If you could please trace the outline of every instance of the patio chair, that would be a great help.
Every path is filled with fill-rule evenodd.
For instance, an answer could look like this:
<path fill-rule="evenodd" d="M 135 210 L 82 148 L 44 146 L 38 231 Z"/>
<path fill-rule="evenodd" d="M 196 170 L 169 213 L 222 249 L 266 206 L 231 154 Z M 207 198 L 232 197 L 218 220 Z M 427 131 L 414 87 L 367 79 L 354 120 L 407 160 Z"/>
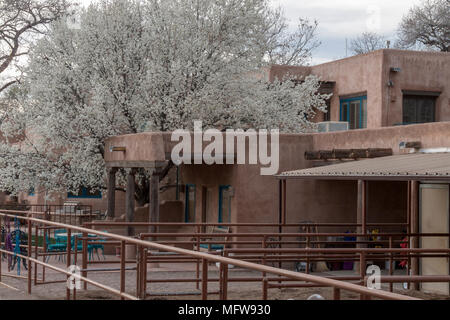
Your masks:
<path fill-rule="evenodd" d="M 201 241 L 213 241 L 215 240 L 219 242 L 228 241 L 229 237 L 218 236 L 214 237 L 214 235 L 223 234 L 227 234 L 231 233 L 231 231 L 229 227 L 211 227 L 210 232 L 206 232 L 212 235 L 211 236 L 207 238 L 202 238 Z M 194 246 L 194 250 L 198 250 L 206 252 L 217 251 L 225 249 L 225 245 L 221 243 L 215 244 L 214 243 L 204 244 L 201 243 L 198 249 L 195 244 Z"/>
<path fill-rule="evenodd" d="M 98 251 L 99 250 L 101 250 L 102 254 L 104 260 L 106 260 L 104 253 L 104 245 L 102 244 L 97 243 L 89 245 L 88 246 L 89 258 L 89 262 L 93 257 L 94 249 L 97 256 L 100 261 L 100 257 Z M 97 238 L 99 239 L 95 239 L 96 242 L 105 242 L 106 240 L 107 239 L 99 238 L 97 236 L 91 238 Z M 108 231 L 104 230 L 102 232 L 108 233 Z"/>
<path fill-rule="evenodd" d="M 59 236 L 61 233 L 65 233 L 67 231 L 64 229 L 58 229 L 54 231 L 54 243 L 51 243 L 50 239 L 48 237 L 46 232 L 45 236 L 45 240 L 47 247 L 47 252 L 52 252 L 50 253 L 59 252 L 65 252 L 67 248 L 67 241 L 68 240 L 63 237 Z M 50 258 L 48 255 L 46 261 L 48 262 Z M 60 260 L 61 260 L 61 257 L 62 256 L 58 255 Z M 64 261 L 64 256 L 63 259 Z"/>

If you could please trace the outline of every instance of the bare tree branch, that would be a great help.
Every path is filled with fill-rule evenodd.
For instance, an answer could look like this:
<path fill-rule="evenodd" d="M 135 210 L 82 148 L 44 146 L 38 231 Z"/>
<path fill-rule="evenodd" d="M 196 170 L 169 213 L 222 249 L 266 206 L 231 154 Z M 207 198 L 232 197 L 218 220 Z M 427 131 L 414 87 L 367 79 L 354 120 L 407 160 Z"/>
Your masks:
<path fill-rule="evenodd" d="M 27 50 L 22 49 L 24 38 L 31 33 L 41 32 L 43 26 L 52 22 L 66 14 L 69 7 L 68 1 L 64 0 L 0 0 L 0 74 L 5 73 L 7 70 L 12 69 L 15 59 L 27 54 Z M 6 84 L 0 85 L 0 93 L 11 85 L 11 82 L 7 82 Z"/>
<path fill-rule="evenodd" d="M 430 49 L 438 50 L 444 52 L 449 52 L 450 42 L 450 0 L 423 0 L 420 6 L 416 6 L 411 9 L 408 14 L 404 16 L 399 26 L 397 47 L 404 48 L 410 48 L 420 46 Z"/>
<path fill-rule="evenodd" d="M 363 54 L 384 48 L 386 47 L 386 40 L 383 36 L 373 32 L 363 32 L 360 36 L 356 38 L 351 40 L 350 46 L 350 50 L 355 54 Z"/>

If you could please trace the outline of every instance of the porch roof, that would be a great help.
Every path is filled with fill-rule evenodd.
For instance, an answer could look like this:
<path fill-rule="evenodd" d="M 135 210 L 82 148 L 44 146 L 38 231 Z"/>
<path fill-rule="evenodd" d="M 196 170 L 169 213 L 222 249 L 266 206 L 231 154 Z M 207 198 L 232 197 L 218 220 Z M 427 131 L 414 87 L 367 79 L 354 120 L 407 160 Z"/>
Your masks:
<path fill-rule="evenodd" d="M 403 155 L 397 155 L 366 160 L 358 161 L 351 161 L 344 163 L 307 169 L 285 172 L 277 176 L 280 179 L 311 179 L 334 180 L 395 180 L 400 181 L 427 180 L 450 181 L 450 152 L 443 152 L 441 153 L 418 153 Z"/>

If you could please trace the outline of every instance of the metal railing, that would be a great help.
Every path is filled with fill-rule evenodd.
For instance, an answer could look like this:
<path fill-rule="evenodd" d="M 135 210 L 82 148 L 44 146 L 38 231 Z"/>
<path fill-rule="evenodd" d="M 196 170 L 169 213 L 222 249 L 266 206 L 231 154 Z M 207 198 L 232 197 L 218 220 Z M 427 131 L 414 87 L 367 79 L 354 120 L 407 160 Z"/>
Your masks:
<path fill-rule="evenodd" d="M 21 216 L 24 212 L 0 210 L 0 217 L 12 219 L 18 219 L 26 223 L 28 234 L 27 256 L 21 255 L 2 249 L 0 251 L 8 255 L 15 255 L 27 261 L 28 265 L 27 275 L 28 287 L 27 293 L 32 294 L 32 267 L 36 271 L 38 265 L 66 275 L 68 279 L 74 276 L 71 272 L 51 265 L 38 259 L 39 253 L 45 257 L 46 253 L 39 252 L 37 245 L 32 243 L 33 226 L 37 235 L 39 228 L 52 227 L 63 228 L 67 230 L 67 239 L 71 239 L 73 231 L 82 234 L 83 247 L 82 252 L 84 262 L 81 276 L 77 277 L 84 283 L 85 287 L 88 283 L 118 296 L 123 299 L 145 299 L 147 295 L 146 289 L 147 265 L 147 258 L 150 249 L 162 252 L 168 252 L 200 260 L 202 265 L 202 299 L 208 299 L 208 262 L 220 263 L 219 279 L 222 284 L 221 299 L 227 299 L 226 287 L 228 283 L 227 277 L 229 265 L 260 272 L 298 281 L 302 281 L 325 287 L 332 287 L 335 293 L 334 297 L 338 299 L 340 290 L 346 290 L 363 295 L 365 297 L 371 297 L 394 300 L 418 300 L 411 297 L 369 288 L 355 284 L 313 275 L 296 272 L 217 255 L 170 246 L 119 235 L 71 225 L 29 217 Z M 120 291 L 87 278 L 87 271 L 84 267 L 86 262 L 88 237 L 89 233 L 100 237 L 120 242 L 121 246 L 120 273 Z M 137 249 L 136 268 L 136 295 L 126 294 L 125 281 L 125 273 L 126 267 L 125 254 L 127 244 L 135 245 Z M 68 268 L 72 263 L 72 250 L 71 245 L 67 245 L 66 255 Z M 76 291 L 66 288 L 66 299 L 76 298 Z M 265 276 L 262 282 L 263 288 L 267 288 L 268 281 Z M 42 212 L 27 212 L 34 216 L 39 216 Z M 38 280 L 35 275 L 35 285 Z"/>
<path fill-rule="evenodd" d="M 203 233 L 199 232 L 172 233 L 168 232 L 150 233 L 140 233 L 140 239 L 150 239 L 159 244 L 194 247 L 198 252 L 202 246 L 206 248 L 211 245 L 223 245 L 222 255 L 227 256 L 231 254 L 240 260 L 265 264 L 278 264 L 279 267 L 288 262 L 305 262 L 305 272 L 309 273 L 311 265 L 318 262 L 354 262 L 364 266 L 366 261 L 381 261 L 388 265 L 387 270 L 390 278 L 383 277 L 384 282 L 389 283 L 389 289 L 392 293 L 394 280 L 394 268 L 394 262 L 407 261 L 406 273 L 410 274 L 412 260 L 423 258 L 450 258 L 450 249 L 400 249 L 400 244 L 409 244 L 411 239 L 415 238 L 436 237 L 450 237 L 449 233 L 436 234 L 379 233 L 375 234 L 341 233 L 273 233 L 263 232 L 241 233 Z M 279 224 L 253 224 L 249 223 L 237 224 L 190 224 L 168 223 L 137 223 L 115 222 L 92 222 L 89 226 L 102 227 L 146 227 L 153 226 L 157 228 L 180 226 L 189 226 L 196 230 L 200 230 L 207 226 L 249 227 L 253 230 L 257 228 L 279 227 Z M 195 282 L 198 290 L 201 281 L 200 274 L 201 261 L 188 256 L 178 255 L 148 254 L 148 261 L 154 263 L 196 263 L 196 278 L 170 279 L 171 282 Z M 406 278 L 411 280 L 406 282 L 409 288 L 411 283 L 432 282 L 450 282 L 450 275 L 440 275 L 432 277 L 413 275 Z M 357 227 L 359 224 L 311 224 L 302 224 L 285 225 L 281 227 L 305 227 L 306 232 L 310 232 L 310 225 L 330 228 Z M 365 282 L 366 272 L 365 268 L 360 268 L 356 276 L 345 277 L 339 280 L 356 281 L 361 284 Z M 241 281 L 249 282 L 262 281 L 262 278 L 245 278 L 235 279 L 231 278 L 226 281 L 234 282 Z M 355 239 L 350 241 L 337 241 L 319 240 L 327 237 L 343 237 Z M 370 224 L 374 226 L 397 227 L 405 224 L 384 223 L 386 224 Z M 147 279 L 148 283 L 162 282 L 166 279 Z M 282 280 L 277 279 L 278 283 L 291 280 L 287 279 Z M 331 246 L 335 248 L 319 248 L 323 246 Z M 293 287 L 295 284 L 289 283 L 286 287 Z M 273 287 L 283 287 L 283 284 L 278 284 Z M 304 248 L 291 248 L 295 245 Z M 104 263 L 99 261 L 91 263 Z"/>
<path fill-rule="evenodd" d="M 70 224 L 81 225 L 86 222 L 90 222 L 98 217 L 98 214 L 92 211 L 92 205 L 74 204 L 76 203 L 68 205 L 54 205 L 32 204 L 4 204 L 0 205 L 0 209 L 9 210 L 21 211 L 29 213 L 29 212 L 33 212 L 41 218 L 46 220 Z"/>

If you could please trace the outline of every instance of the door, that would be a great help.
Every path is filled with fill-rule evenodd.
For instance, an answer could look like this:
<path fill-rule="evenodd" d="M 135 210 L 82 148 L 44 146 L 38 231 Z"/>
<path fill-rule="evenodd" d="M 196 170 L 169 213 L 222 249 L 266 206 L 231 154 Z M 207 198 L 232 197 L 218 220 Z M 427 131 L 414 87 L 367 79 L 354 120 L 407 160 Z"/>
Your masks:
<path fill-rule="evenodd" d="M 423 184 L 420 188 L 420 233 L 449 233 L 449 219 L 449 185 L 433 184 Z M 422 275 L 449 275 L 449 258 L 421 258 L 420 267 Z M 423 237 L 420 242 L 421 248 L 429 248 L 433 249 L 442 248 L 449 248 L 449 237 Z M 424 291 L 442 294 L 449 295 L 449 283 L 423 283 L 421 287 Z"/>
<path fill-rule="evenodd" d="M 214 220 L 215 213 L 213 209 L 213 188 L 212 188 L 204 186 L 202 188 L 202 223 L 216 223 L 215 218 Z M 207 228 L 205 227 L 204 226 L 202 232 L 207 232 Z"/>

